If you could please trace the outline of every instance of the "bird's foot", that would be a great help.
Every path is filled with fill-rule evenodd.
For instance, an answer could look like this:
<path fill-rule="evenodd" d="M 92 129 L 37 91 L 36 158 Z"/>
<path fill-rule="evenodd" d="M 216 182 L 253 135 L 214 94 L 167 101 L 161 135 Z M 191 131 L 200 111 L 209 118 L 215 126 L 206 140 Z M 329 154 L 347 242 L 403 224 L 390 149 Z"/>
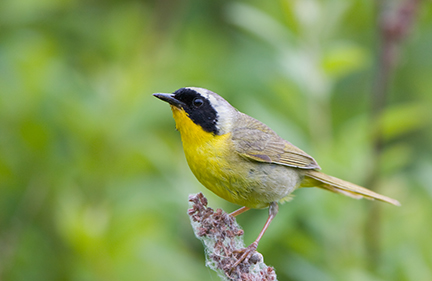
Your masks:
<path fill-rule="evenodd" d="M 258 244 L 256 241 L 254 242 L 246 248 L 239 250 L 235 252 L 239 257 L 233 265 L 231 269 L 231 271 L 244 261 L 246 261 L 247 262 L 253 255 L 257 248 Z"/>

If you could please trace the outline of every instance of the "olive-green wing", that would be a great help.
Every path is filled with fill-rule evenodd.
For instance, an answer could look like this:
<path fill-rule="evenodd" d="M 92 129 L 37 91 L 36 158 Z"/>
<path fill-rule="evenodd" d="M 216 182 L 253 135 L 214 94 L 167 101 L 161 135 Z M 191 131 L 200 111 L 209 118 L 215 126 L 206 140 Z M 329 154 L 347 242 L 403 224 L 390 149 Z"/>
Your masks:
<path fill-rule="evenodd" d="M 261 162 L 273 163 L 293 167 L 305 169 L 321 169 L 313 158 L 303 151 L 280 137 L 272 130 L 269 127 L 255 119 L 244 114 L 243 113 L 237 123 L 242 125 L 232 131 L 232 140 L 236 149 L 237 153 L 246 158 Z"/>

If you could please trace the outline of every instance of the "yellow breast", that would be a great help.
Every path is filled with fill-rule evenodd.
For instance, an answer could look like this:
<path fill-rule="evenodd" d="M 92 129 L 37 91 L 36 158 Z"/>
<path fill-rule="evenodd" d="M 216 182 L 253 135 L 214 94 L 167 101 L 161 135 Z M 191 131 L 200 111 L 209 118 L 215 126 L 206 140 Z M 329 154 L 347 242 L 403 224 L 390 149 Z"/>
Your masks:
<path fill-rule="evenodd" d="M 186 158 L 191 170 L 199 181 L 207 188 L 219 196 L 231 202 L 242 205 L 242 201 L 236 198 L 236 192 L 233 193 L 231 183 L 237 176 L 230 167 L 230 157 L 232 152 L 229 149 L 230 139 L 230 134 L 218 135 L 204 131 L 200 126 L 196 124 L 189 118 L 184 110 L 172 107 L 173 114 L 177 128 L 180 132 Z"/>
<path fill-rule="evenodd" d="M 230 133 L 218 135 L 206 131 L 192 121 L 184 110 L 172 107 L 173 115 L 176 122 L 177 129 L 180 131 L 185 155 L 191 170 L 199 181 L 208 189 L 224 199 L 233 203 L 251 208 L 263 208 L 268 206 L 270 202 L 278 201 L 286 197 L 295 187 L 299 181 L 299 176 L 293 169 L 274 164 L 264 164 L 253 161 L 248 161 L 235 152 Z"/>

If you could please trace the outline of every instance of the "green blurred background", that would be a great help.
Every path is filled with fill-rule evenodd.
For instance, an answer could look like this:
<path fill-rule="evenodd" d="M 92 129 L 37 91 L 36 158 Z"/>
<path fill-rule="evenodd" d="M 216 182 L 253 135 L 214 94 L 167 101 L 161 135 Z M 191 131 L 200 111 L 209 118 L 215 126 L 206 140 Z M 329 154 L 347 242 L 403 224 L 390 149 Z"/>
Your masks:
<path fill-rule="evenodd" d="M 377 28 L 378 7 L 374 1 L 352 0 L 209 1 L 185 0 L 142 1 L 4 0 L 0 2 L 0 280 L 219 280 L 205 265 L 202 245 L 195 239 L 186 214 L 188 194 L 203 191 L 212 206 L 230 212 L 239 207 L 218 198 L 198 183 L 188 168 L 169 107 L 151 95 L 156 92 L 172 92 L 183 86 L 205 87 L 220 94 L 241 111 L 266 123 L 282 136 L 314 156 L 325 172 L 372 188 L 401 202 L 402 208 L 365 200 L 360 201 L 316 189 L 297 190 L 294 200 L 281 206 L 278 215 L 258 247 L 267 264 L 274 266 L 280 280 L 428 280 L 432 275 L 432 186 L 432 132 L 430 128 L 432 113 L 432 10 L 427 0 L 420 6 L 411 31 L 401 43 L 385 106 L 379 114 L 371 115 L 377 79 L 380 38 Z M 251 210 L 237 219 L 246 231 L 246 244 L 254 240 L 267 216 L 267 210 Z M 374 149 L 379 138 L 383 140 L 381 150 Z"/>

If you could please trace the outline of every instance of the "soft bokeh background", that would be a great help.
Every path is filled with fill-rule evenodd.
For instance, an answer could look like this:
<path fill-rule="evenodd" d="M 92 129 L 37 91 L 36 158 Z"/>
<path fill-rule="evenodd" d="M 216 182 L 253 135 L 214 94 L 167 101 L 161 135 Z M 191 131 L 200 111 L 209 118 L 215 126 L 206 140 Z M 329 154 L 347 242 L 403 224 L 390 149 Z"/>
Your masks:
<path fill-rule="evenodd" d="M 430 128 L 432 113 L 432 10 L 429 0 L 422 3 L 409 33 L 401 42 L 384 109 L 379 114 L 371 115 L 376 91 L 380 38 L 377 28 L 378 7 L 375 1 L 351 0 L 212 1 L 208 0 L 118 1 L 2 0 L 0 4 L 0 280 L 219 280 L 205 265 L 202 245 L 195 239 L 186 214 L 188 194 L 203 191 L 212 207 L 232 211 L 238 207 L 219 199 L 200 185 L 189 170 L 169 107 L 151 95 L 155 92 L 171 92 L 183 86 L 201 86 L 219 93 L 240 110 L 266 123 L 282 136 L 314 156 L 325 172 L 373 188 L 402 202 L 402 208 L 364 200 L 360 201 L 316 189 L 297 190 L 293 201 L 281 206 L 278 215 L 258 247 L 267 264 L 274 266 L 280 280 L 428 280 L 432 275 L 432 186 L 432 132 Z M 247 244 L 254 240 L 267 216 L 267 210 L 252 210 L 237 219 L 245 230 Z M 375 150 L 378 134 L 383 138 L 383 147 Z"/>

